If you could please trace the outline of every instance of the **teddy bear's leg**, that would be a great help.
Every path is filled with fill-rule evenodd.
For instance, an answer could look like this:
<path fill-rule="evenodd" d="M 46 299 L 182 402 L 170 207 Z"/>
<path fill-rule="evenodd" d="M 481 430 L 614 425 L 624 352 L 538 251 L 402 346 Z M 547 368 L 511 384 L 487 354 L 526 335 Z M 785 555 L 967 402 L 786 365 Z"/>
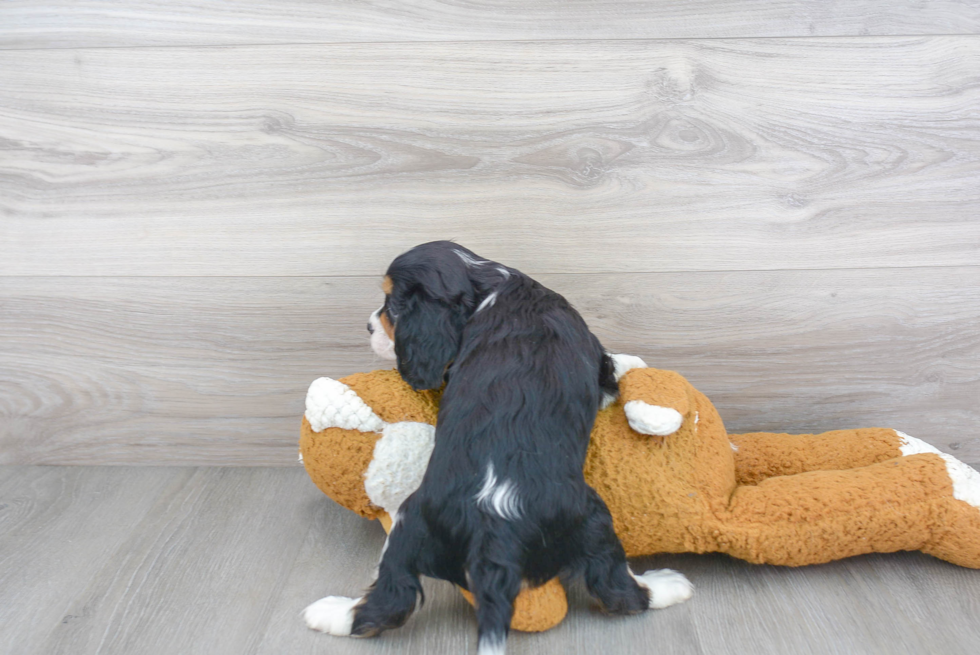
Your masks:
<path fill-rule="evenodd" d="M 945 499 L 939 509 L 941 526 L 941 534 L 921 550 L 926 553 L 947 561 L 970 568 L 980 568 L 980 509 L 956 498 Z"/>
<path fill-rule="evenodd" d="M 791 565 L 819 563 L 864 553 L 921 550 L 963 566 L 980 567 L 980 497 L 980 475 L 958 462 L 972 473 L 953 471 L 942 456 L 928 451 L 845 471 L 818 471 L 766 479 L 754 486 L 739 486 L 732 496 L 729 510 L 712 533 L 719 550 L 752 562 Z"/>
<path fill-rule="evenodd" d="M 819 470 L 843 470 L 866 466 L 901 456 L 902 435 L 894 430 L 882 428 L 840 430 L 817 434 L 796 435 L 761 432 L 729 435 L 735 461 L 736 477 L 739 485 L 756 484 L 770 477 L 790 475 Z"/>
<path fill-rule="evenodd" d="M 932 454 L 942 459 L 953 489 L 952 497 L 944 497 L 937 505 L 938 524 L 937 535 L 923 550 L 932 555 L 957 564 L 980 569 L 980 473 L 968 465 L 922 441 L 903 433 L 899 432 L 902 441 L 901 450 L 906 457 L 922 454 Z"/>

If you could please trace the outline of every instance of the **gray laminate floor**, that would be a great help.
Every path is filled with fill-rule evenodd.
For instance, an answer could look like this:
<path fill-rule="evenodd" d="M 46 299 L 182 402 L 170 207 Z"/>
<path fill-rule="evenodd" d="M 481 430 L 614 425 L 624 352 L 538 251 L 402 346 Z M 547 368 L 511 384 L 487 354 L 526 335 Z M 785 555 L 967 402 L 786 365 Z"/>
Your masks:
<path fill-rule="evenodd" d="M 384 538 L 381 527 L 343 510 L 316 490 L 301 468 L 0 467 L 0 654 L 229 654 L 464 653 L 476 651 L 472 609 L 445 583 L 426 581 L 427 603 L 405 627 L 372 640 L 339 639 L 308 631 L 299 617 L 302 607 L 325 594 L 356 594 L 369 580 Z M 722 556 L 663 556 L 635 562 L 634 569 L 668 566 L 684 571 L 696 584 L 696 596 L 685 605 L 629 618 L 608 618 L 593 610 L 581 592 L 572 590 L 570 614 L 558 628 L 541 635 L 513 634 L 509 653 L 754 653 L 980 653 L 980 571 L 962 569 L 914 552 L 866 557 L 799 569 L 754 566 Z"/>

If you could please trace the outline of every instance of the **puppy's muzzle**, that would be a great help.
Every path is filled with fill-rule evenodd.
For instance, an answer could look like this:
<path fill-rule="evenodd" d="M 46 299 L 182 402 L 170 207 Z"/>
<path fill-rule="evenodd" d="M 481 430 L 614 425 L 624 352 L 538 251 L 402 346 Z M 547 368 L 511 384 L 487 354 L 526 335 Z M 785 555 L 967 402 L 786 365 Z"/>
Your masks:
<path fill-rule="evenodd" d="M 396 361 L 394 345 L 394 341 L 390 339 L 380 320 L 380 314 L 381 310 L 379 307 L 370 317 L 368 324 L 368 331 L 370 335 L 372 348 L 376 355 L 386 360 Z"/>

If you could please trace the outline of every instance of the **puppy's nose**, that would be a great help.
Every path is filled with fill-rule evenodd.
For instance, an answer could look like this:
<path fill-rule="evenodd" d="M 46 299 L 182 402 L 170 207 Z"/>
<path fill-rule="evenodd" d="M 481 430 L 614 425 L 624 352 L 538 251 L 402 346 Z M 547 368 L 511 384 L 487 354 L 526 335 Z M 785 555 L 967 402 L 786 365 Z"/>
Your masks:
<path fill-rule="evenodd" d="M 370 320 L 367 324 L 367 329 L 369 333 L 369 334 L 373 334 L 374 330 L 372 325 L 371 324 Z"/>

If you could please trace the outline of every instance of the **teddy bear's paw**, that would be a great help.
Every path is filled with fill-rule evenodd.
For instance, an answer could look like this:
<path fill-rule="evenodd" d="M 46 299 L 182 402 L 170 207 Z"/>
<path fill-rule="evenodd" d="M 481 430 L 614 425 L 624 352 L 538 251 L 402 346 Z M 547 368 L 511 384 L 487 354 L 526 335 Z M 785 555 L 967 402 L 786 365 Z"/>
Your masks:
<path fill-rule="evenodd" d="M 321 599 L 306 607 L 303 614 L 307 626 L 311 629 L 337 636 L 350 636 L 354 617 L 354 609 L 361 599 L 335 596 L 330 596 Z"/>
<path fill-rule="evenodd" d="M 900 448 L 903 456 L 925 453 L 931 453 L 939 456 L 944 460 L 948 474 L 952 483 L 954 497 L 980 509 L 980 472 L 950 455 L 942 452 L 930 444 L 899 431 L 894 430 L 901 441 Z"/>
<path fill-rule="evenodd" d="M 624 410 L 630 425 L 634 430 L 643 434 L 658 436 L 667 436 L 677 432 L 683 422 L 683 416 L 677 411 L 671 408 L 652 405 L 640 400 L 633 400 L 625 403 Z"/>
<path fill-rule="evenodd" d="M 633 575 L 637 582 L 648 590 L 650 596 L 649 609 L 661 609 L 687 600 L 692 597 L 694 589 L 692 583 L 681 573 L 668 569 L 648 571 L 640 576 Z"/>
<path fill-rule="evenodd" d="M 370 432 L 380 432 L 385 425 L 381 418 L 347 385 L 327 377 L 322 377 L 314 381 L 309 388 L 306 399 L 306 417 L 314 431 L 319 432 L 329 427 Z"/>
<path fill-rule="evenodd" d="M 637 368 L 647 368 L 646 363 L 640 357 L 626 354 L 616 354 L 608 353 L 611 359 L 614 367 L 614 377 L 617 382 L 630 370 Z"/>

